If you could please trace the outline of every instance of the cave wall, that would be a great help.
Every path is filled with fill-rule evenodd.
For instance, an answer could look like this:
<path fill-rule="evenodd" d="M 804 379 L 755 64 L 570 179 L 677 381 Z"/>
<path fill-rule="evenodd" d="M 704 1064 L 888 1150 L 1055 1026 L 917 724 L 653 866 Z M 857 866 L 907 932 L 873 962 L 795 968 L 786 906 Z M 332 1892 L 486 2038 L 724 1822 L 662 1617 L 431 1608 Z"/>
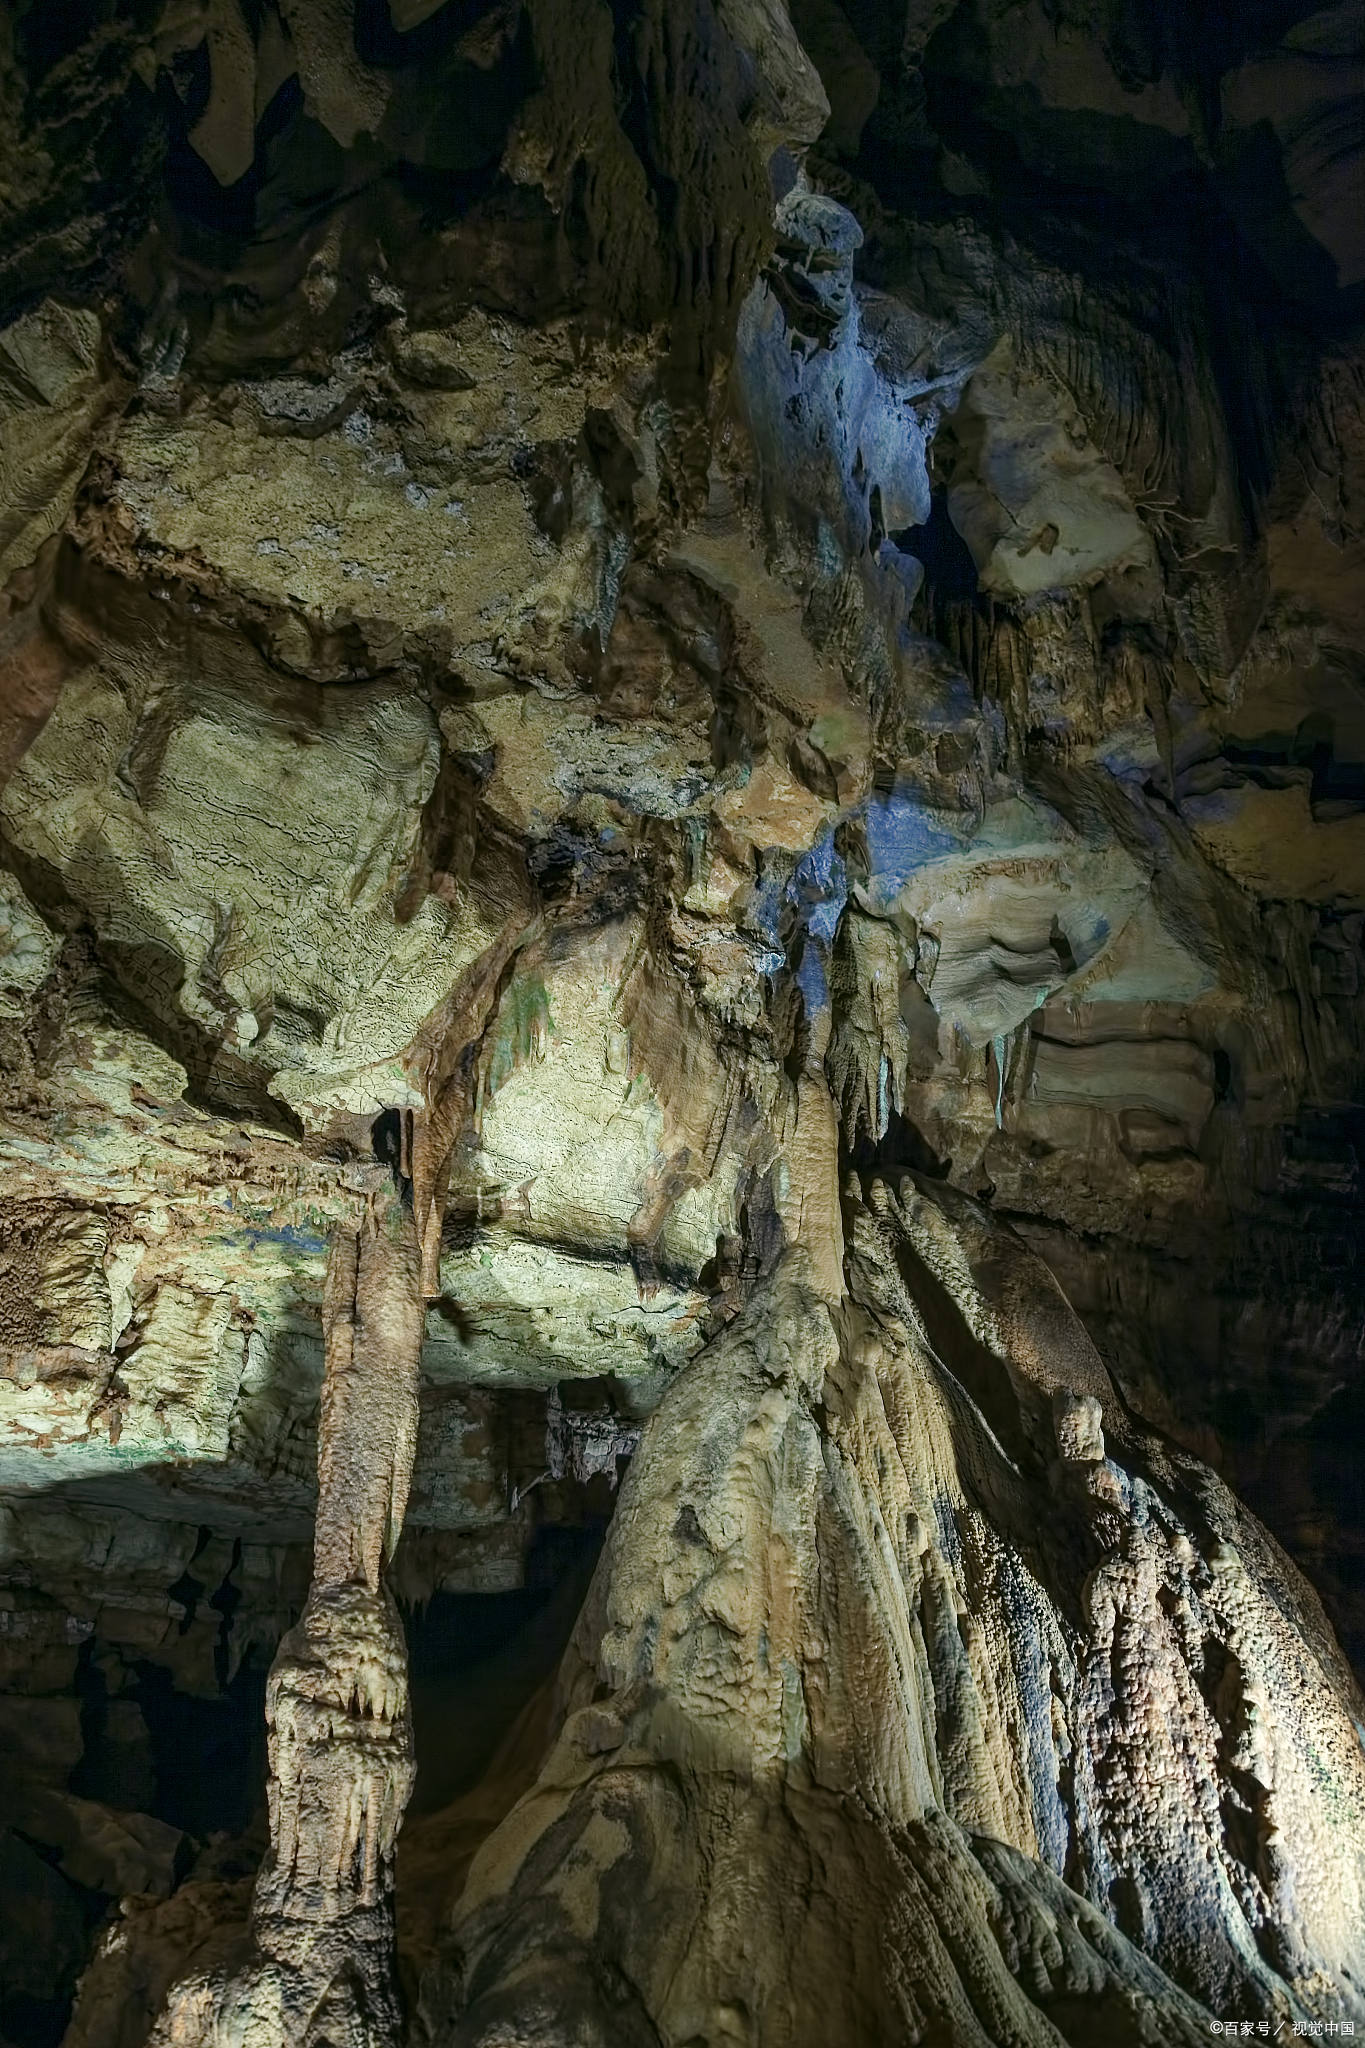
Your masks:
<path fill-rule="evenodd" d="M 581 1596 L 585 1561 L 611 1529 L 559 1679 L 527 1648 L 483 1777 L 432 1810 L 421 1789 L 397 1849 L 398 2002 L 370 2039 L 724 2042 L 1192 2038 L 1212 2014 L 1327 2019 L 1360 2002 L 1357 1853 L 1365 1628 L 1360 1237 L 1365 1101 L 1365 471 L 1360 7 L 1265 0 L 1246 10 L 873 0 L 593 0 L 9 2 L 0 37 L 0 1740 L 4 1745 L 0 2038 L 52 2041 L 89 2048 L 176 2038 L 174 1985 L 235 1983 L 267 1840 L 266 1673 L 310 1592 L 328 1249 L 390 1199 L 412 1218 L 421 1276 L 418 1432 L 405 1523 L 383 1575 L 413 1630 L 427 1602 Z M 1066 1309 L 1001 1311 L 973 1258 Z"/>

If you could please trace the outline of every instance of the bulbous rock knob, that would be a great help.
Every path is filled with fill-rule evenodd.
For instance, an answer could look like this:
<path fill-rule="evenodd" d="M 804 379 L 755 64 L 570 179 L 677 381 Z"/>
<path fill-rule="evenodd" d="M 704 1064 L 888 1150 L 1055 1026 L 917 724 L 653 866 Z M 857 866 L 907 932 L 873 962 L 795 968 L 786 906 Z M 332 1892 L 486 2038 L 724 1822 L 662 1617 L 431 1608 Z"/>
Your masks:
<path fill-rule="evenodd" d="M 1053 1397 L 1053 1420 L 1059 1456 L 1067 1464 L 1101 1464 L 1105 1457 L 1105 1444 L 1102 1426 L 1103 1412 L 1100 1401 L 1093 1395 L 1079 1395 L 1060 1388 Z"/>

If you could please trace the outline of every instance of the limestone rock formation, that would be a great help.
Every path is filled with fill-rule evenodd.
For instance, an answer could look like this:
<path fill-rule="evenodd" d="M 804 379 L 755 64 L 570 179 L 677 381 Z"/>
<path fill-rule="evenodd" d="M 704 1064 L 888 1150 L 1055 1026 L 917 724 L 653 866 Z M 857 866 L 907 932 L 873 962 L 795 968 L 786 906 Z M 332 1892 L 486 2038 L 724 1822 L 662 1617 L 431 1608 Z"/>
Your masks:
<path fill-rule="evenodd" d="M 0 2048 L 460 2048 L 1191 2041 L 1218 2026 L 1365 2023 L 1362 1147 L 1365 1143 L 1365 335 L 1359 2 L 964 0 L 0 0 Z"/>
<path fill-rule="evenodd" d="M 417 1244 L 412 1222 L 395 1203 L 386 1215 L 370 1214 L 359 1233 L 340 1231 L 329 1258 L 323 1320 L 328 1357 L 320 1405 L 318 1495 L 313 1580 L 302 1618 L 281 1642 L 267 1685 L 266 1716 L 270 1732 L 270 1846 L 252 1901 L 249 1958 L 240 1969 L 198 1971 L 174 1986 L 151 2040 L 165 2048 L 276 2040 L 372 2048 L 397 2037 L 401 2024 L 394 1974 L 392 1899 L 394 1846 L 414 1777 L 405 1646 L 398 1610 L 381 1577 L 401 1530 L 415 1456 L 421 1319 Z"/>
<path fill-rule="evenodd" d="M 835 1311 L 813 1290 L 804 1253 L 788 1253 L 739 1319 L 672 1388 L 646 1430 L 561 1679 L 561 1733 L 536 1786 L 477 1857 L 456 1921 L 454 1957 L 424 2006 L 431 2040 L 455 2046 L 517 2037 L 579 2041 L 1194 2040 L 1226 2008 L 1279 2022 L 1365 2007 L 1359 1959 L 1365 1778 L 1357 1692 L 1307 1586 L 1207 1469 L 1136 1425 L 1046 1269 L 984 1211 L 876 1182 L 850 1197 L 850 1294 Z"/>

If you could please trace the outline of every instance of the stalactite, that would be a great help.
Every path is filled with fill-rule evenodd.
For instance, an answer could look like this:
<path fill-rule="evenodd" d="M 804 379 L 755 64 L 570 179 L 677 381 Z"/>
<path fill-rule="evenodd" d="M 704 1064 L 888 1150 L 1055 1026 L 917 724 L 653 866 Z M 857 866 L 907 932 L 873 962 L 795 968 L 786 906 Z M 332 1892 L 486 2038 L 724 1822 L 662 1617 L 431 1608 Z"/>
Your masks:
<path fill-rule="evenodd" d="M 453 1147 L 474 1106 L 478 1056 L 485 1030 L 496 1012 L 517 954 L 533 934 L 514 919 L 469 968 L 420 1033 L 408 1061 L 411 1076 L 425 1097 L 425 1112 L 414 1123 L 410 1152 L 414 1218 L 420 1252 L 422 1294 L 428 1298 L 440 1293 L 440 1241 Z"/>

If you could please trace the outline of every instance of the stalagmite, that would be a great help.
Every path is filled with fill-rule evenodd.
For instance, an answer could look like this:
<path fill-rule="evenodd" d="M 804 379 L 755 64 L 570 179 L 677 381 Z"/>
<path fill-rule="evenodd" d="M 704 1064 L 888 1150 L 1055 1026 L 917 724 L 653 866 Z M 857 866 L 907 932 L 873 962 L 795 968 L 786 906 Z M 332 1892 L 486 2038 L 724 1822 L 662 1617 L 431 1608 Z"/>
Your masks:
<path fill-rule="evenodd" d="M 159 2048 L 386 2048 L 398 2038 L 392 1890 L 394 1847 L 414 1776 L 405 1640 L 399 1615 L 381 1574 L 402 1527 L 416 1450 L 418 1366 L 422 1329 L 418 1250 L 410 1216 L 396 1200 L 376 1201 L 357 1230 L 339 1230 L 329 1256 L 323 1311 L 327 1366 L 319 1422 L 319 1495 L 312 1584 L 303 1617 L 283 1640 L 268 1681 L 270 1850 L 257 1881 L 251 1921 L 252 1954 L 241 1970 L 186 1979 L 175 1989 L 152 2038 Z"/>
<path fill-rule="evenodd" d="M 1207 2037 L 1209 2014 L 1232 2009 L 1273 2033 L 1326 2011 L 1365 2021 L 1358 1963 L 1365 1881 L 1365 1763 L 1353 1724 L 1361 1700 L 1303 1582 L 1210 1472 L 1128 1416 L 1052 1277 L 1011 1232 L 957 1193 L 872 1182 L 866 1207 L 852 1178 L 845 1192 L 847 1293 L 832 1306 L 805 1246 L 794 1245 L 720 1338 L 673 1385 L 645 1429 L 559 1683 L 557 1738 L 535 1786 L 479 1853 L 421 2005 L 434 2048 L 495 2048 L 530 2041 L 585 2048 L 653 2048 L 657 2042 L 836 2048 L 1190 2044 Z M 1263 1834 L 1246 1845 L 1223 1818 L 1249 1783 Z"/>

